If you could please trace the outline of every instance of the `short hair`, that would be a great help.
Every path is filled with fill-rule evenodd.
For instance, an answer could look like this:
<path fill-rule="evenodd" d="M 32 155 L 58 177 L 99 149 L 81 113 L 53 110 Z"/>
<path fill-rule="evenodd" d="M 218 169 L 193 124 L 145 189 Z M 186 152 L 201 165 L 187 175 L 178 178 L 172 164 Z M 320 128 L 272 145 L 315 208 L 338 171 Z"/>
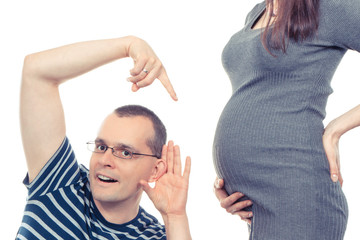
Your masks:
<path fill-rule="evenodd" d="M 163 146 L 166 142 L 167 135 L 165 126 L 164 125 L 157 115 L 152 111 L 145 107 L 138 105 L 125 105 L 114 110 L 114 113 L 119 117 L 132 117 L 141 116 L 146 118 L 149 119 L 152 123 L 154 131 L 154 135 L 152 139 L 147 139 L 146 142 L 147 146 L 151 149 L 152 153 L 158 157 L 159 158 L 161 157 L 162 149 Z"/>

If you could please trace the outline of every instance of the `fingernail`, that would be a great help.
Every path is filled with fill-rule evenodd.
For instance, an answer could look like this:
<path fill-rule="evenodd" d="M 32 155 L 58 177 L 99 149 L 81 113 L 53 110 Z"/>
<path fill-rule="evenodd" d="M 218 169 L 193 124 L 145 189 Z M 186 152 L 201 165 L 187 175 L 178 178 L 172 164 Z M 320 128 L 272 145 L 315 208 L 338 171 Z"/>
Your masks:
<path fill-rule="evenodd" d="M 332 180 L 333 182 L 337 182 L 338 181 L 338 177 L 337 174 L 332 174 Z"/>
<path fill-rule="evenodd" d="M 253 215 L 254 214 L 250 213 L 249 212 L 248 217 L 252 217 Z"/>
<path fill-rule="evenodd" d="M 220 182 L 220 179 L 217 179 L 215 183 L 215 187 L 218 188 L 219 188 L 220 184 L 219 186 Z"/>
<path fill-rule="evenodd" d="M 247 204 L 247 206 L 253 205 L 252 204 L 252 202 L 250 200 Z"/>

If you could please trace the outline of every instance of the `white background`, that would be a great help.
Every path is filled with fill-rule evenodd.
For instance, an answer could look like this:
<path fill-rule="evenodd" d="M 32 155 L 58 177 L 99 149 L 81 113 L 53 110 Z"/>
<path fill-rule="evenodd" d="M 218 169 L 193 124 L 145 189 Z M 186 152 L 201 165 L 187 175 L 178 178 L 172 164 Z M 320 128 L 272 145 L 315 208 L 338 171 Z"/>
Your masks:
<path fill-rule="evenodd" d="M 165 66 L 179 98 L 179 102 L 173 102 L 158 81 L 151 86 L 136 93 L 130 92 L 130 85 L 126 80 L 133 61 L 121 60 L 98 69 L 75 80 L 64 84 L 61 88 L 67 123 L 67 132 L 80 162 L 87 166 L 90 154 L 86 150 L 85 142 L 94 138 L 103 118 L 116 107 L 126 104 L 142 104 L 155 111 L 164 122 L 168 130 L 168 136 L 181 146 L 183 156 L 190 155 L 193 161 L 188 203 L 188 211 L 193 239 L 247 239 L 247 227 L 237 216 L 232 216 L 221 209 L 212 191 L 213 181 L 215 177 L 211 154 L 213 137 L 218 118 L 231 93 L 230 83 L 222 67 L 220 58 L 223 47 L 231 36 L 243 26 L 246 14 L 257 1 L 226 0 L 222 1 L 200 0 L 167 1 L 163 0 L 91 1 L 38 1 L 13 0 L 0 2 L 1 43 L 0 48 L 0 71 L 1 77 L 0 98 L 1 110 L 0 125 L 1 140 L 0 208 L 1 218 L 0 227 L 1 239 L 13 239 L 21 222 L 26 196 L 26 189 L 21 183 L 27 171 L 20 137 L 18 112 L 20 79 L 23 59 L 26 54 L 80 41 L 118 37 L 128 35 L 136 35 L 146 40 L 162 60 Z M 359 167 L 360 147 L 360 130 L 356 129 L 343 136 L 341 143 L 342 173 L 345 180 L 343 189 L 347 197 L 350 210 L 349 224 L 345 240 L 360 239 L 359 217 L 360 211 L 359 179 L 355 177 Z M 348 52 L 340 65 L 332 83 L 335 93 L 330 96 L 325 123 L 360 103 L 360 71 L 359 66 L 360 54 L 353 52 Z M 149 211 L 161 219 L 145 195 L 142 205 Z"/>

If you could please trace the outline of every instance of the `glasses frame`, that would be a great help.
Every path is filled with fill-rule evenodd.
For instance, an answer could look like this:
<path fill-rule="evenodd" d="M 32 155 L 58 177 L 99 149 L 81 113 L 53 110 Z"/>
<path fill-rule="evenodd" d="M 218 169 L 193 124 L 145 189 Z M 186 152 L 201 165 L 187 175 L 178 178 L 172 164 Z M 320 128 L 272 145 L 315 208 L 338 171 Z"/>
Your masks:
<path fill-rule="evenodd" d="M 106 145 L 107 144 L 98 144 L 105 147 L 105 150 L 100 152 L 96 152 L 95 150 L 91 150 L 89 147 L 89 144 L 95 144 L 96 146 L 96 142 L 94 141 L 90 141 L 86 143 L 88 147 L 86 148 L 90 151 L 96 153 L 104 153 L 109 149 L 113 150 L 112 151 L 112 155 L 118 158 L 125 159 L 132 159 L 133 157 L 133 155 L 139 155 L 143 156 L 156 157 L 157 159 L 161 159 L 162 158 L 156 155 L 146 154 L 133 152 L 129 150 L 125 149 L 123 149 L 129 152 L 131 156 L 130 158 L 126 158 L 115 155 L 115 151 L 114 148 L 116 149 L 116 147 L 111 147 Z"/>

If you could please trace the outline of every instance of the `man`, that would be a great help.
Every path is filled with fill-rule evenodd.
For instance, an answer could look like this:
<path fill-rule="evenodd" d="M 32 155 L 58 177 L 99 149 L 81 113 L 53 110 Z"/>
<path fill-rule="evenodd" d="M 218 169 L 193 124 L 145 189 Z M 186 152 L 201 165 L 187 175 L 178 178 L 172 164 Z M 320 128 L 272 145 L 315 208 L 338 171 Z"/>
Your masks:
<path fill-rule="evenodd" d="M 88 170 L 83 166 L 79 166 L 66 136 L 64 114 L 59 94 L 59 85 L 66 81 L 114 60 L 126 57 L 134 58 L 134 66 L 129 79 L 133 84 L 131 90 L 135 91 L 150 84 L 158 77 L 173 99 L 177 100 L 176 95 L 161 63 L 152 50 L 143 40 L 131 36 L 122 38 L 84 42 L 65 46 L 30 55 L 25 58 L 21 89 L 20 118 L 23 143 L 28 169 L 28 174 L 24 181 L 29 191 L 22 223 L 16 239 L 191 239 L 185 207 L 186 203 L 191 159 L 187 158 L 183 175 L 181 171 L 180 149 L 170 141 L 165 147 L 166 131 L 162 123 L 154 113 L 142 106 L 126 106 L 117 109 L 104 120 L 97 137 L 93 142 L 88 142 L 88 148 L 93 152 Z M 146 192 L 163 217 L 165 228 L 152 216 L 139 206 L 142 190 Z M 151 188 L 147 182 L 156 182 L 155 187 Z"/>

